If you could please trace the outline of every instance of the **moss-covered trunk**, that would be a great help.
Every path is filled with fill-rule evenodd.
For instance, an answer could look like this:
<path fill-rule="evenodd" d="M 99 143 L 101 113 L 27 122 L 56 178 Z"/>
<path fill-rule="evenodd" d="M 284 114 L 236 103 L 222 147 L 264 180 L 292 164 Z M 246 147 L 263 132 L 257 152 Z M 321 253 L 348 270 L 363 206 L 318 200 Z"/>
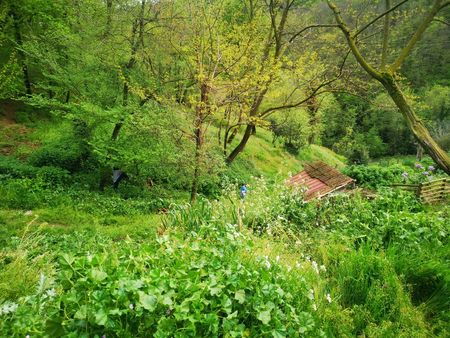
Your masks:
<path fill-rule="evenodd" d="M 424 124 L 414 111 L 407 101 L 397 82 L 391 74 L 387 73 L 383 73 L 380 81 L 386 89 L 404 117 L 409 128 L 419 143 L 423 148 L 433 159 L 439 167 L 443 169 L 446 173 L 450 175 L 450 157 L 437 143 L 432 137 Z"/>

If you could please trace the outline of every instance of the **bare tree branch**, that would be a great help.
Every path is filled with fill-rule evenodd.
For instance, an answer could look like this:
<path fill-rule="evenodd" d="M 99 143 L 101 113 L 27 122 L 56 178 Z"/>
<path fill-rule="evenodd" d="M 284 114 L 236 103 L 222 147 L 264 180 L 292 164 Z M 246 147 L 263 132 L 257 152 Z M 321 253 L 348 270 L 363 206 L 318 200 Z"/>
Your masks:
<path fill-rule="evenodd" d="M 382 46 L 381 65 L 381 69 L 384 69 L 386 65 L 387 59 L 387 54 L 389 38 L 390 14 L 389 16 L 389 13 L 385 15 L 385 18 L 383 30 L 383 42 Z M 389 11 L 391 6 L 391 0 L 385 0 L 386 11 Z"/>
<path fill-rule="evenodd" d="M 331 0 L 327 0 L 328 6 L 333 12 L 337 23 L 344 34 L 347 40 L 353 54 L 358 62 L 370 75 L 376 79 L 381 81 L 382 76 L 379 71 L 369 64 L 367 60 L 363 57 L 359 49 L 356 44 L 355 35 L 351 33 L 349 28 L 343 20 L 342 16 L 341 16 L 340 12 L 336 6 Z"/>
<path fill-rule="evenodd" d="M 289 40 L 289 43 L 292 43 L 295 38 L 296 38 L 305 31 L 310 29 L 313 28 L 320 28 L 335 27 L 339 27 L 338 25 L 334 24 L 315 24 L 306 27 L 302 29 L 298 32 L 293 35 Z"/>
<path fill-rule="evenodd" d="M 442 7 L 443 9 L 442 0 L 435 0 L 434 4 L 429 12 L 423 19 L 421 23 L 410 39 L 407 44 L 402 50 L 400 54 L 393 64 L 390 67 L 390 71 L 394 72 L 400 68 L 406 58 L 411 52 L 416 43 L 422 38 L 423 34 L 428 27 L 430 23 L 434 18 L 434 17 L 439 11 Z"/>
<path fill-rule="evenodd" d="M 432 20 L 435 21 L 436 21 L 444 24 L 448 26 L 450 26 L 450 23 L 440 19 L 435 18 L 435 19 Z"/>
<path fill-rule="evenodd" d="M 377 21 L 396 9 L 400 6 L 410 0 L 404 0 L 395 6 L 387 10 L 378 16 L 360 29 L 356 32 L 354 36 L 356 37 L 357 36 Z"/>
<path fill-rule="evenodd" d="M 297 102 L 290 104 L 286 104 L 278 106 L 268 108 L 261 113 L 260 112 L 259 117 L 263 117 L 267 116 L 273 112 L 277 110 L 281 110 L 285 109 L 294 108 L 299 106 L 303 104 L 315 96 L 318 95 L 320 89 L 338 80 L 342 75 L 344 66 L 348 57 L 350 50 L 346 53 L 346 54 L 340 66 L 338 75 L 335 77 L 322 83 L 311 91 L 311 94 L 307 97 Z M 328 91 L 323 91 L 319 93 L 323 93 Z"/>

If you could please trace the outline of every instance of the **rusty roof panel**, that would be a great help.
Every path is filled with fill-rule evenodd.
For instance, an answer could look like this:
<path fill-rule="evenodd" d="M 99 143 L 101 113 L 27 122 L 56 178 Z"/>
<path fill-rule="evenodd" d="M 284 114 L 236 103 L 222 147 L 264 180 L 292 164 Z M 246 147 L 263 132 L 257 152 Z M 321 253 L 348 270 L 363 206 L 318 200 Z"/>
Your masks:
<path fill-rule="evenodd" d="M 319 198 L 324 196 L 331 192 L 347 185 L 354 181 L 349 176 L 344 175 L 334 168 L 331 167 L 321 161 L 314 162 L 305 164 L 305 170 L 293 176 L 288 180 L 287 184 L 293 186 L 303 186 L 307 189 L 305 192 L 305 201 L 314 198 Z"/>

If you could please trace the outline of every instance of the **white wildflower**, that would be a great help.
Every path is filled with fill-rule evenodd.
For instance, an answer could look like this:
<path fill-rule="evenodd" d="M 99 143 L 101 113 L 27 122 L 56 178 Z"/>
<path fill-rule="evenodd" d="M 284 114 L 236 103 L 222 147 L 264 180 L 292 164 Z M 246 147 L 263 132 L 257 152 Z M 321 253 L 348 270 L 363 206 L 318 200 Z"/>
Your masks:
<path fill-rule="evenodd" d="M 46 291 L 46 295 L 50 298 L 52 298 L 56 296 L 56 292 L 55 289 L 51 288 L 53 289 L 50 289 Z"/>
<path fill-rule="evenodd" d="M 287 271 L 290 272 L 291 272 L 292 268 L 289 264 L 287 267 Z"/>
<path fill-rule="evenodd" d="M 311 263 L 314 270 L 317 274 L 319 274 L 319 270 L 317 262 L 314 261 L 314 259 Z"/>
<path fill-rule="evenodd" d="M 314 290 L 312 289 L 310 289 L 308 294 L 308 298 L 311 300 L 315 299 L 314 298 Z"/>
<path fill-rule="evenodd" d="M 297 261 L 296 263 L 296 267 L 300 269 L 301 268 L 301 264 Z"/>
<path fill-rule="evenodd" d="M 0 308 L 0 315 L 5 314 L 7 314 L 12 313 L 16 311 L 18 307 L 18 304 L 10 302 L 5 302 Z"/>
<path fill-rule="evenodd" d="M 277 255 L 276 258 L 276 262 L 279 262 L 280 258 L 281 257 Z"/>
<path fill-rule="evenodd" d="M 321 271 L 326 272 L 327 271 L 325 265 L 321 265 L 320 268 Z"/>
<path fill-rule="evenodd" d="M 317 307 L 315 303 L 313 303 L 312 306 L 313 310 L 316 311 L 317 311 Z"/>
<path fill-rule="evenodd" d="M 332 301 L 331 297 L 329 293 L 327 293 L 326 298 L 329 303 L 333 302 Z"/>

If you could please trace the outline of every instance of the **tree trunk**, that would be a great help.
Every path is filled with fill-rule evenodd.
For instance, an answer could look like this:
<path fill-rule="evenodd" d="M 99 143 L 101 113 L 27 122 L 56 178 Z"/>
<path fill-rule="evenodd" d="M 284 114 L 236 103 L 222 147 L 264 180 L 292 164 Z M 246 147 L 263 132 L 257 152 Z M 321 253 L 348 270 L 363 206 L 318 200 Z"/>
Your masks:
<path fill-rule="evenodd" d="M 317 141 L 318 136 L 316 135 L 318 134 L 317 130 L 320 120 L 318 114 L 319 108 L 319 104 L 316 97 L 312 96 L 310 100 L 308 100 L 306 106 L 309 117 L 309 122 L 311 130 L 309 135 L 308 136 L 308 144 L 310 145 Z"/>
<path fill-rule="evenodd" d="M 112 16 L 112 14 L 113 0 L 106 0 L 106 8 L 107 6 L 106 19 L 105 30 L 104 35 L 105 37 L 109 35 L 111 30 Z"/>
<path fill-rule="evenodd" d="M 419 144 L 417 144 L 416 159 L 417 161 L 421 161 L 423 156 L 423 147 Z"/>
<path fill-rule="evenodd" d="M 10 16 L 12 17 L 13 21 L 16 42 L 19 47 L 17 50 L 19 57 L 19 62 L 20 62 L 23 75 L 23 80 L 27 95 L 32 95 L 31 84 L 29 72 L 25 59 L 25 55 L 22 49 L 23 45 L 22 36 L 20 28 L 20 22 L 19 24 L 20 19 L 19 15 L 16 11 L 15 6 L 11 6 L 10 11 Z"/>
<path fill-rule="evenodd" d="M 200 93 L 200 102 L 196 108 L 194 124 L 195 151 L 194 166 L 194 170 L 193 179 L 191 187 L 191 203 L 195 201 L 197 196 L 200 177 L 200 171 L 201 167 L 204 138 L 203 126 L 205 115 L 206 117 L 209 107 L 208 108 L 209 100 L 209 85 L 205 82 L 201 84 Z"/>
<path fill-rule="evenodd" d="M 238 155 L 240 153 L 243 151 L 251 135 L 254 130 L 254 126 L 252 124 L 248 124 L 246 127 L 244 134 L 240 142 L 233 150 L 229 155 L 226 160 L 226 164 L 231 164 L 235 159 Z"/>
<path fill-rule="evenodd" d="M 393 76 L 387 73 L 382 73 L 382 77 L 381 82 L 386 89 L 404 117 L 409 128 L 418 142 L 433 159 L 439 167 L 443 169 L 446 173 L 450 175 L 450 157 L 436 142 L 431 136 L 428 130 L 409 104 L 408 103 L 398 84 L 393 77 Z"/>
<path fill-rule="evenodd" d="M 195 168 L 194 167 L 194 172 L 192 184 L 191 189 L 191 203 L 195 202 L 197 196 L 200 172 L 201 157 L 202 145 L 202 140 L 203 136 L 202 134 L 201 125 L 198 125 L 195 129 L 195 138 L 196 144 L 194 164 Z"/>

